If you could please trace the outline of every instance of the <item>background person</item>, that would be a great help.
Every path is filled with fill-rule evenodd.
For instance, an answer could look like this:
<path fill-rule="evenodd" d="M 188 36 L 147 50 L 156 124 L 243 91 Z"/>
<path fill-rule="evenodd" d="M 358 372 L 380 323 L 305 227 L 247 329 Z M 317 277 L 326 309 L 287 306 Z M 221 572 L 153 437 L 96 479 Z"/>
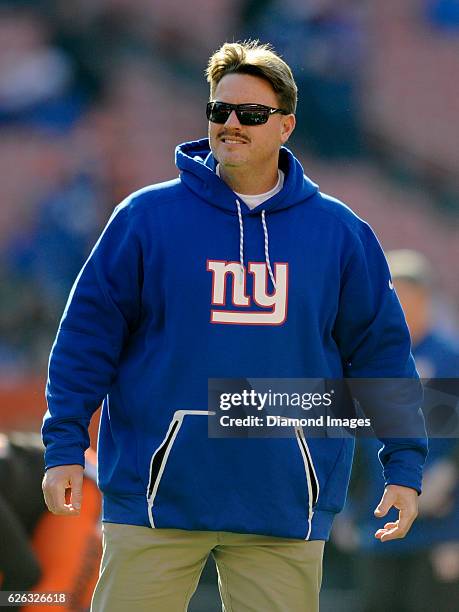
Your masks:
<path fill-rule="evenodd" d="M 419 500 L 419 516 L 410 533 L 409 539 L 393 542 L 384 547 L 374 539 L 373 534 L 378 525 L 378 519 L 369 519 L 366 510 L 369 504 L 376 504 L 381 484 L 380 470 L 374 454 L 380 446 L 378 440 L 360 438 L 358 444 L 359 456 L 347 508 L 336 531 L 336 540 L 343 543 L 345 548 L 360 549 L 355 575 L 357 586 L 362 598 L 362 611 L 367 612 L 379 612 L 385 610 L 396 612 L 416 612 L 432 610 L 433 601 L 438 612 L 455 612 L 459 598 L 459 446 L 457 437 L 440 438 L 438 433 L 429 439 L 429 455 L 426 463 L 422 494 Z M 435 328 L 434 302 L 435 296 L 435 273 L 427 259 L 421 253 L 411 250 L 395 250 L 387 253 L 393 281 L 404 310 L 412 339 L 416 366 L 422 378 L 431 379 L 429 386 L 435 385 L 435 379 L 459 379 L 459 351 L 457 337 L 444 338 Z M 355 522 L 353 527 L 347 522 L 352 518 Z"/>
<path fill-rule="evenodd" d="M 53 515 L 48 512 L 43 499 L 41 484 L 44 465 L 43 458 L 43 447 L 39 434 L 28 432 L 14 432 L 9 434 L 0 434 L 0 588 L 4 591 L 58 592 L 66 594 L 66 604 L 58 608 L 70 612 L 88 610 L 97 577 L 101 554 L 101 542 L 99 521 L 101 508 L 100 494 L 94 481 L 95 473 L 95 453 L 88 449 L 85 454 L 86 466 L 83 481 L 83 489 L 86 501 L 84 510 L 78 520 L 70 522 L 67 518 Z M 22 612 L 50 610 L 48 604 L 32 604 L 21 607 Z"/>

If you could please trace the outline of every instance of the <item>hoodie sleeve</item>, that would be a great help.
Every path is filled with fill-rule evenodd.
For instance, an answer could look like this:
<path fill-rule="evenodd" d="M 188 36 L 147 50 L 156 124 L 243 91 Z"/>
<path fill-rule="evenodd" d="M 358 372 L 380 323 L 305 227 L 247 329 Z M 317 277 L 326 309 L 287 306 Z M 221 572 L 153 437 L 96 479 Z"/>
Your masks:
<path fill-rule="evenodd" d="M 355 389 L 366 389 L 360 398 L 356 393 L 359 402 L 367 414 L 402 424 L 399 431 L 393 424 L 391 431 L 414 432 L 407 437 L 392 437 L 380 437 L 384 445 L 378 454 L 383 467 L 386 485 L 395 484 L 411 487 L 421 492 L 422 469 L 427 453 L 427 442 L 421 405 L 423 396 L 422 389 L 411 352 L 410 336 L 402 309 L 393 287 L 388 266 L 379 242 L 369 226 L 361 221 L 354 248 L 343 271 L 339 308 L 334 330 L 335 338 L 341 352 L 345 377 L 349 379 L 367 379 L 365 385 L 354 384 Z M 386 381 L 374 381 L 369 393 L 368 379 L 393 379 Z M 378 437 L 382 435 L 380 431 L 376 431 Z"/>
<path fill-rule="evenodd" d="M 42 435 L 45 446 L 45 468 L 68 464 L 84 464 L 84 451 L 89 445 L 88 427 L 91 417 L 108 392 L 116 371 L 121 351 L 128 335 L 138 325 L 141 307 L 142 263 L 140 240 L 135 234 L 132 207 L 128 201 L 117 207 L 77 278 L 70 293 L 51 353 L 46 393 L 48 408 L 43 421 Z"/>

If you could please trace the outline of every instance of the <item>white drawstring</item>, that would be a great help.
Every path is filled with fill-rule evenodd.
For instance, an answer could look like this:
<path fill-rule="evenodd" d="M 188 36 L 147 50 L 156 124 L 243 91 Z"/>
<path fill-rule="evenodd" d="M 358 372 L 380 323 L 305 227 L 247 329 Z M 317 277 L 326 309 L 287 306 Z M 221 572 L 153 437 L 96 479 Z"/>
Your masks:
<path fill-rule="evenodd" d="M 240 203 L 238 199 L 236 199 L 237 208 L 239 221 L 240 237 L 239 253 L 240 261 L 240 267 L 241 273 L 240 277 L 242 283 L 244 276 L 244 242 L 243 223 Z"/>
<path fill-rule="evenodd" d="M 265 216 L 265 210 L 262 210 L 261 217 L 264 235 L 264 249 L 265 259 L 270 278 L 271 279 L 274 290 L 276 290 L 276 285 L 270 261 L 269 252 L 269 240 L 267 226 Z M 243 222 L 240 202 L 236 198 L 236 202 L 238 214 L 240 235 L 239 256 L 240 257 L 241 283 L 244 277 L 244 239 Z"/>
<path fill-rule="evenodd" d="M 262 210 L 262 214 L 261 218 L 263 227 L 264 235 L 264 242 L 265 260 L 274 289 L 276 291 L 276 286 L 271 266 L 269 254 L 269 246 L 268 233 L 266 221 L 265 216 L 265 210 Z"/>

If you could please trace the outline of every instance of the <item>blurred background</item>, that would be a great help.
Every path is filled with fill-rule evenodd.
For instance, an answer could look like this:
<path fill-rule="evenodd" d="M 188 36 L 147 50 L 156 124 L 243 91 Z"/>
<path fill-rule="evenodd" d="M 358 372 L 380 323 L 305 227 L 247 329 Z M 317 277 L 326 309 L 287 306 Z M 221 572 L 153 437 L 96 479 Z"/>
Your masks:
<path fill-rule="evenodd" d="M 191 0 L 0 0 L 0 431 L 38 431 L 45 408 L 43 395 L 48 356 L 71 285 L 115 205 L 131 192 L 143 186 L 175 177 L 174 148 L 178 143 L 206 136 L 205 104 L 209 96 L 204 71 L 209 55 L 225 41 L 253 38 L 272 43 L 292 68 L 299 88 L 298 127 L 290 144 L 307 173 L 326 192 L 343 200 L 372 225 L 385 249 L 413 249 L 425 256 L 435 272 L 430 326 L 441 336 L 454 340 L 458 331 L 459 291 L 457 268 L 459 252 L 459 0 Z M 351 562 L 355 549 L 344 536 L 345 555 L 338 550 L 326 561 L 322 610 L 363 610 Z M 205 583 L 193 602 L 195 612 L 219 609 Z M 209 585 L 214 578 L 210 570 L 206 574 Z"/>

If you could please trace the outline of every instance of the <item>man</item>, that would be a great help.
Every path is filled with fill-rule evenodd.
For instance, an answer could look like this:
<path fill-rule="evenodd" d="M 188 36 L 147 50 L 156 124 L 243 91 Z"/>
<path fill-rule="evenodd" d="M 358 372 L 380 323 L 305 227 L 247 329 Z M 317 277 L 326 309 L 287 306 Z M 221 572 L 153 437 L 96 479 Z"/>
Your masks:
<path fill-rule="evenodd" d="M 354 447 L 350 439 L 307 440 L 300 430 L 290 439 L 218 439 L 207 436 L 209 378 L 244 379 L 248 377 L 417 377 L 410 351 L 409 336 L 381 248 L 370 228 L 341 203 L 320 193 L 285 144 L 294 129 L 297 90 L 290 68 L 267 46 L 252 42 L 224 44 L 210 59 L 207 74 L 210 85 L 209 139 L 179 145 L 175 155 L 181 178 L 138 191 L 118 206 L 73 287 L 52 352 L 47 390 L 49 408 L 43 426 L 47 468 L 43 489 L 51 512 L 77 515 L 81 506 L 80 482 L 89 418 L 103 400 L 99 442 L 99 484 L 104 496 L 104 551 L 101 574 L 93 599 L 93 611 L 185 610 L 207 558 L 211 552 L 218 566 L 220 592 L 225 610 L 318 611 L 323 547 L 334 517 L 344 503 Z M 400 444 L 389 440 L 381 454 L 387 484 L 378 512 L 383 517 L 393 504 L 400 509 L 400 518 L 381 529 L 382 541 L 405 536 L 415 516 L 427 441 L 422 437 Z M 64 492 L 71 488 L 71 503 L 65 505 Z"/>
<path fill-rule="evenodd" d="M 422 495 L 419 499 L 419 518 L 411 531 L 409 539 L 393 542 L 388 546 L 381 547 L 372 536 L 376 522 L 367 516 L 366 508 L 376 500 L 383 482 L 375 457 L 380 445 L 377 440 L 362 440 L 358 447 L 361 468 L 356 483 L 361 493 L 351 497 L 351 506 L 361 548 L 358 565 L 359 586 L 362 590 L 363 612 L 381 612 L 386 609 L 395 612 L 426 612 L 434 608 L 440 612 L 455 612 L 459 598 L 459 446 L 457 437 L 440 438 L 440 434 L 450 435 L 454 432 L 437 426 L 437 433 L 429 440 L 429 457 L 426 463 Z M 421 376 L 430 380 L 425 388 L 433 387 L 446 393 L 437 397 L 445 399 L 450 392 L 441 379 L 459 379 L 459 349 L 453 339 L 445 339 L 437 332 L 432 310 L 435 285 L 433 269 L 420 252 L 404 249 L 389 252 L 387 256 L 393 281 L 404 311 L 411 335 L 416 366 Z M 435 429 L 436 416 L 433 410 L 430 420 Z"/>

